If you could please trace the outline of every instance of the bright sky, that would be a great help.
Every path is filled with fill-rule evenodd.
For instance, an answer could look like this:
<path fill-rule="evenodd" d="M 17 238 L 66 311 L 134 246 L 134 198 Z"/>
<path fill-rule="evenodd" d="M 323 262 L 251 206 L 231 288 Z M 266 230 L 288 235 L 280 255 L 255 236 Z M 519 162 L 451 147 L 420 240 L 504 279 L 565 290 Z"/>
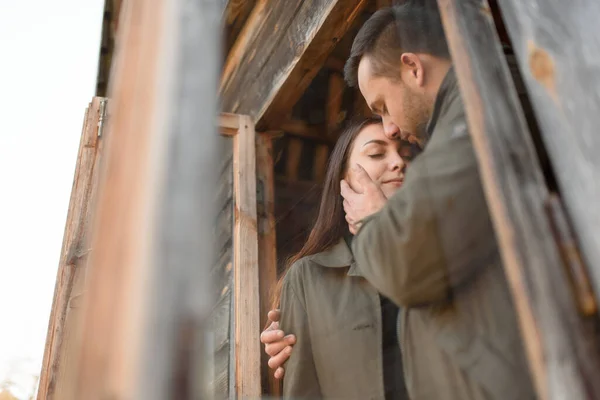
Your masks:
<path fill-rule="evenodd" d="M 31 393 L 32 376 L 39 373 L 77 153 L 85 107 L 94 95 L 101 30 L 103 0 L 0 0 L 0 244 L 0 384 L 7 378 L 15 382 L 13 391 L 23 399 Z"/>

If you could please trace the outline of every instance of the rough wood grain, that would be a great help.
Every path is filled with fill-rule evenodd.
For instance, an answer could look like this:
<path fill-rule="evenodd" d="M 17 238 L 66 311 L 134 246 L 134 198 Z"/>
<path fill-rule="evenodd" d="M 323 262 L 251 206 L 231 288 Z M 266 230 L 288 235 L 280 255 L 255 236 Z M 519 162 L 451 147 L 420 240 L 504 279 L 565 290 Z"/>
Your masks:
<path fill-rule="evenodd" d="M 506 273 L 511 287 L 532 372 L 540 399 L 578 399 L 597 398 L 600 394 L 600 385 L 595 376 L 599 367 L 597 346 L 589 328 L 580 317 L 568 283 L 568 277 L 544 209 L 545 203 L 549 196 L 512 80 L 492 21 L 487 2 L 478 0 L 438 0 L 449 45 L 454 60 L 465 105 L 471 134 L 479 162 L 482 179 L 500 247 Z"/>
<path fill-rule="evenodd" d="M 258 248 L 256 186 L 256 136 L 253 122 L 249 116 L 240 116 L 240 129 L 237 135 L 233 138 L 234 166 L 234 192 L 235 202 L 234 237 L 234 260 L 233 264 L 234 278 L 235 349 L 235 376 L 236 396 L 240 399 L 260 398 L 261 394 L 260 353 L 260 306 Z"/>
<path fill-rule="evenodd" d="M 587 0 L 561 1 L 539 1 L 497 0 L 515 52 L 544 141 L 551 160 L 565 206 L 575 231 L 584 261 L 590 272 L 596 293 L 600 293 L 600 183 L 598 179 L 600 172 L 600 138 L 597 133 L 600 122 L 600 76 L 599 72 L 600 58 L 600 2 Z"/>
<path fill-rule="evenodd" d="M 225 28 L 226 34 L 224 46 L 225 54 L 230 50 L 245 24 L 257 0 L 227 0 L 224 14 L 226 27 Z"/>
<path fill-rule="evenodd" d="M 367 2 L 366 0 L 274 0 L 266 6 L 259 1 L 228 57 L 223 72 L 220 89 L 223 111 L 250 115 L 258 122 L 264 115 L 267 121 L 282 119 L 296 102 L 324 63 L 328 55 Z"/>
<path fill-rule="evenodd" d="M 257 173 L 257 206 L 258 228 L 258 247 L 260 302 L 260 327 L 266 326 L 267 320 L 267 314 L 270 309 L 270 294 L 277 281 L 276 226 L 274 212 L 275 195 L 274 190 L 274 179 L 273 148 L 270 136 L 258 133 L 256 145 Z M 279 396 L 279 380 L 275 380 L 267 364 L 268 356 L 261 350 L 263 392 L 271 396 Z"/>
<path fill-rule="evenodd" d="M 70 385 L 69 379 L 76 360 L 72 355 L 71 347 L 76 347 L 78 342 L 80 311 L 78 306 L 85 282 L 86 261 L 90 250 L 88 230 L 90 224 L 95 182 L 97 181 L 98 167 L 96 160 L 100 158 L 99 153 L 98 125 L 100 120 L 102 98 L 97 97 L 92 100 L 85 114 L 84 123 L 77 159 L 73 184 L 56 283 L 39 383 L 38 399 L 61 399 Z"/>
<path fill-rule="evenodd" d="M 210 220 L 214 218 L 212 185 L 218 172 L 216 156 L 216 109 L 215 98 L 218 56 L 219 6 L 215 0 L 199 2 L 130 0 L 124 3 L 118 34 L 117 59 L 108 89 L 114 104 L 105 145 L 106 153 L 95 218 L 89 285 L 85 300 L 85 317 L 79 366 L 73 399 L 179 399 L 206 398 L 203 344 L 205 340 L 203 326 L 210 307 L 210 266 L 212 262 Z"/>

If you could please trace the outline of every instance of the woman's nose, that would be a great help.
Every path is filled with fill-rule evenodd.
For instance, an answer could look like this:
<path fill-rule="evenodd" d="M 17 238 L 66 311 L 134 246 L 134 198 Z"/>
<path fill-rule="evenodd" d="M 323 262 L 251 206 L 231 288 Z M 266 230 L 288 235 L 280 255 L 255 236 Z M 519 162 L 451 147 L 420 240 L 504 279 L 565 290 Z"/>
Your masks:
<path fill-rule="evenodd" d="M 403 171 L 406 167 L 406 163 L 399 154 L 398 155 L 394 155 L 394 157 L 391 162 L 390 165 L 391 170 L 394 171 L 398 170 Z"/>

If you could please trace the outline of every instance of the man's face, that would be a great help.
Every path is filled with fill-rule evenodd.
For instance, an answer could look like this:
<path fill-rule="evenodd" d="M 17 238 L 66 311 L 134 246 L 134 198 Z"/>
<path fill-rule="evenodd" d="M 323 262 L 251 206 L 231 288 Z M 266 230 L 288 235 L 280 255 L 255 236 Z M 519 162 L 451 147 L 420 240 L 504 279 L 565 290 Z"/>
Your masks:
<path fill-rule="evenodd" d="M 367 56 L 360 61 L 358 69 L 358 80 L 359 88 L 368 105 L 374 113 L 382 117 L 385 135 L 390 138 L 400 137 L 404 140 L 416 139 L 422 140 L 425 127 L 429 118 L 429 108 L 423 96 L 412 90 L 400 78 L 394 79 L 374 74 L 371 59 Z M 398 76 L 400 76 L 400 67 Z"/>

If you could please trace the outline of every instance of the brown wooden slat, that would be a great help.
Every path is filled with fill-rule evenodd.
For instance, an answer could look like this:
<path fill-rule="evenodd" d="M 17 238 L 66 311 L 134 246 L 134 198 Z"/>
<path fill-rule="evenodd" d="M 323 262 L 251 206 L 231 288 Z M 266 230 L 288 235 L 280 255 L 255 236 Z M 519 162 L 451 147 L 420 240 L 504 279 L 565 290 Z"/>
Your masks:
<path fill-rule="evenodd" d="M 79 337 L 79 322 L 81 317 L 80 300 L 84 287 L 86 264 L 90 246 L 88 231 L 92 215 L 94 190 L 94 185 L 97 181 L 100 141 L 98 137 L 98 125 L 100 118 L 102 98 L 96 97 L 91 102 L 85 114 L 83 131 L 80 143 L 65 230 L 47 336 L 38 391 L 38 399 L 58 399 L 65 398 L 65 392 L 70 386 L 69 380 L 77 362 L 72 350 L 77 348 Z"/>
<path fill-rule="evenodd" d="M 256 196 L 256 136 L 253 122 L 249 116 L 241 116 L 239 133 L 233 138 L 235 215 L 234 228 L 234 260 L 233 264 L 234 278 L 235 346 L 235 379 L 236 395 L 238 399 L 255 398 L 260 398 L 261 394 L 260 355 L 260 308 L 257 219 Z"/>
<path fill-rule="evenodd" d="M 581 319 L 568 284 L 568 277 L 543 206 L 549 196 L 508 67 L 486 3 L 481 1 L 438 0 L 449 45 L 455 63 L 467 114 L 470 131 L 477 154 L 483 183 L 500 247 L 506 273 L 513 295 L 532 372 L 540 399 L 581 399 L 598 397 L 600 385 L 595 376 L 598 370 L 598 351 L 589 327 Z"/>
<path fill-rule="evenodd" d="M 574 227 L 584 261 L 589 269 L 596 293 L 600 293 L 600 182 L 597 178 L 600 174 L 600 138 L 598 134 L 600 123 L 600 75 L 597 70 L 600 63 L 600 2 L 587 0 L 561 1 L 541 1 L 497 0 L 512 42 L 546 148 L 553 166 L 565 207 Z"/>
<path fill-rule="evenodd" d="M 230 53 L 224 68 L 220 89 L 223 111 L 251 115 L 256 121 L 265 116 L 267 121 L 275 121 L 285 117 L 299 98 L 324 63 L 328 55 L 367 2 L 366 0 L 318 0 L 314 1 L 292 0 L 279 0 L 271 3 L 268 7 L 258 2 L 244 29 Z"/>

